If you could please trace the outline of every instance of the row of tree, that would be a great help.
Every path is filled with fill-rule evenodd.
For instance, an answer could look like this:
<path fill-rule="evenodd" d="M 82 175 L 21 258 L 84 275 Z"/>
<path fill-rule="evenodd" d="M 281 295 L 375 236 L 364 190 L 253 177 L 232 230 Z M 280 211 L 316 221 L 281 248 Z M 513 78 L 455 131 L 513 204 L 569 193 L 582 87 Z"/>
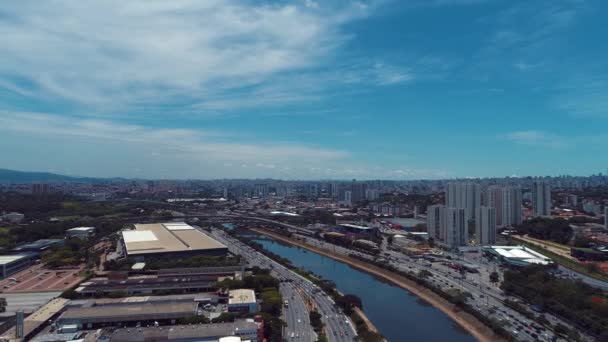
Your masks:
<path fill-rule="evenodd" d="M 581 282 L 557 278 L 547 272 L 546 266 L 531 266 L 517 270 L 507 270 L 504 274 L 504 278 L 501 287 L 505 292 L 523 298 L 526 302 L 558 315 L 572 322 L 581 329 L 588 331 L 593 334 L 608 339 L 608 298 L 607 294 L 598 289 L 589 286 Z"/>
<path fill-rule="evenodd" d="M 563 244 L 567 244 L 572 239 L 573 231 L 569 224 L 569 222 L 563 219 L 559 218 L 554 219 L 538 217 L 523 222 L 522 224 L 515 227 L 518 233 L 525 234 L 537 239 L 547 240 Z"/>

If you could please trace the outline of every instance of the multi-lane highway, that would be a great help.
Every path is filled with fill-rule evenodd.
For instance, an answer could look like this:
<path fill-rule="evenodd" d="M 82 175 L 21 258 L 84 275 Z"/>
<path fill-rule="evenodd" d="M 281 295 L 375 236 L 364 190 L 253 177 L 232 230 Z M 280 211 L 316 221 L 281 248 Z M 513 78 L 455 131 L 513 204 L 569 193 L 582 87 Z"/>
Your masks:
<path fill-rule="evenodd" d="M 251 266 L 256 266 L 272 270 L 273 275 L 282 281 L 280 288 L 283 298 L 288 300 L 288 304 L 283 311 L 287 325 L 283 336 L 289 340 L 316 341 L 316 335 L 309 322 L 309 311 L 307 305 L 308 300 L 322 316 L 326 332 L 329 341 L 344 342 L 352 342 L 356 334 L 352 323 L 335 304 L 331 298 L 310 281 L 260 253 L 236 239 L 226 234 L 222 230 L 213 229 L 211 235 L 216 239 L 228 246 L 230 252 L 243 256 Z"/>
<path fill-rule="evenodd" d="M 427 279 L 434 285 L 445 290 L 458 289 L 469 293 L 473 296 L 467 302 L 476 310 L 504 324 L 511 335 L 519 341 L 566 341 L 561 339 L 550 330 L 543 327 L 512 309 L 503 304 L 506 298 L 498 287 L 490 282 L 489 275 L 494 265 L 484 261 L 486 268 L 482 267 L 480 274 L 467 274 L 463 277 L 460 273 L 441 263 L 432 263 L 426 260 L 411 258 L 401 253 L 386 248 L 387 244 L 383 243 L 382 256 L 393 266 L 402 271 L 417 273 L 422 270 L 429 271 L 432 275 Z M 332 244 L 309 237 L 298 236 L 309 244 L 319 247 L 328 249 L 334 252 L 346 255 L 354 254 L 364 259 L 373 260 L 374 256 L 370 255 Z M 548 313 L 543 314 L 553 325 L 560 323 L 570 327 L 568 323 Z M 585 340 L 593 340 L 592 337 L 583 335 Z M 456 259 L 460 256 L 454 255 L 452 259 Z M 470 258 L 467 262 L 474 262 Z"/>

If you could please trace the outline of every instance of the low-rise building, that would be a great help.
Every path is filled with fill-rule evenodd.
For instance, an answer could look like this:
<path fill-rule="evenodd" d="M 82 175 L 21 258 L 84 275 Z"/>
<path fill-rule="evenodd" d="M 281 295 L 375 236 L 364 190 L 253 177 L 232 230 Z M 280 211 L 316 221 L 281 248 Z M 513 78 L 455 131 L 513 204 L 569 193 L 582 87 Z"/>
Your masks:
<path fill-rule="evenodd" d="M 494 256 L 507 265 L 514 267 L 523 267 L 534 264 L 541 265 L 547 265 L 552 263 L 551 259 L 533 250 L 523 246 L 488 246 L 486 247 L 482 247 L 484 254 Z"/>
<path fill-rule="evenodd" d="M 39 255 L 56 245 L 62 245 L 65 241 L 62 239 L 41 239 L 36 241 L 19 246 L 10 251 L 14 254 L 26 253 L 36 253 L 34 254 Z"/>
<path fill-rule="evenodd" d="M 134 230 L 128 230 L 122 231 L 122 243 L 124 247 L 125 254 L 140 261 L 145 259 L 145 257 L 183 257 L 197 255 L 226 255 L 228 251 L 227 247 L 214 239 L 191 226 L 182 222 L 173 222 L 171 223 L 136 224 Z"/>
<path fill-rule="evenodd" d="M 68 325 L 76 325 L 81 329 L 91 329 L 111 325 L 134 325 L 138 323 L 143 326 L 158 324 L 175 324 L 177 319 L 193 316 L 197 314 L 198 303 L 194 301 L 168 302 L 146 302 L 125 303 L 77 307 L 69 307 L 57 320 L 57 325 L 61 326 Z"/>
<path fill-rule="evenodd" d="M 263 323 L 259 317 L 255 319 L 239 319 L 234 322 L 214 324 L 181 325 L 132 328 L 124 328 L 120 329 L 103 331 L 97 341 L 112 342 L 141 342 L 164 341 L 208 341 L 229 342 L 244 341 L 257 342 L 263 340 Z"/>
<path fill-rule="evenodd" d="M 0 216 L 1 221 L 3 221 L 11 223 L 18 223 L 22 222 L 24 218 L 24 214 L 19 213 L 15 212 L 10 212 L 12 213 L 7 213 Z"/>
<path fill-rule="evenodd" d="M 85 240 L 94 235 L 96 231 L 96 227 L 77 227 L 69 229 L 65 232 L 66 239 L 67 238 L 78 238 L 84 240 Z"/>
<path fill-rule="evenodd" d="M 256 299 L 255 292 L 250 289 L 238 289 L 229 291 L 228 308 L 228 312 L 253 313 L 258 311 L 258 305 Z"/>
<path fill-rule="evenodd" d="M 338 224 L 335 231 L 345 234 L 348 237 L 352 239 L 363 239 L 372 240 L 376 239 L 379 235 L 379 231 L 377 227 L 371 227 L 353 224 L 348 223 Z"/>
<path fill-rule="evenodd" d="M 3 279 L 28 267 L 37 259 L 37 255 L 33 253 L 23 253 L 19 254 L 9 255 L 4 255 L 0 256 L 0 279 Z"/>

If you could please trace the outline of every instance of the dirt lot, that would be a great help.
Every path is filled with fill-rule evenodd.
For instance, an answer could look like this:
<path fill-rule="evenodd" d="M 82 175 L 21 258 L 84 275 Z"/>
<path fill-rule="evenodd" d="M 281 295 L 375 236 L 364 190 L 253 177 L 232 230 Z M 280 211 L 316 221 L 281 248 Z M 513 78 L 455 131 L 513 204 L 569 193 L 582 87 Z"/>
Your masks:
<path fill-rule="evenodd" d="M 0 290 L 5 293 L 36 292 L 59 291 L 63 291 L 76 285 L 83 279 L 80 275 L 83 267 L 57 270 L 50 270 L 46 269 L 40 265 L 34 265 L 1 281 L 0 282 Z M 18 281 L 9 280 L 12 278 Z"/>

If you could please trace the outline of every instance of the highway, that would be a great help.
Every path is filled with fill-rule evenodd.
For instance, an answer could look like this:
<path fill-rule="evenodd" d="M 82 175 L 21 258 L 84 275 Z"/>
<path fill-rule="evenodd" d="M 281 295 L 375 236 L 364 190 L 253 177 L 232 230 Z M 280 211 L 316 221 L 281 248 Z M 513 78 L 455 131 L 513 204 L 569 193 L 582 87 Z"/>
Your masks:
<path fill-rule="evenodd" d="M 504 305 L 505 296 L 503 296 L 499 288 L 490 282 L 489 277 L 491 270 L 482 268 L 480 273 L 471 275 L 466 273 L 463 279 L 460 273 L 440 263 L 431 263 L 425 260 L 411 258 L 401 253 L 387 249 L 385 242 L 383 246 L 383 254 L 390 264 L 402 271 L 417 273 L 421 270 L 428 270 L 433 275 L 427 280 L 444 290 L 457 289 L 471 293 L 473 297 L 466 302 L 476 310 L 508 326 L 508 330 L 514 338 L 520 341 L 567 341 L 558 337 L 550 330 L 533 321 Z M 345 255 L 354 254 L 362 258 L 372 261 L 375 257 L 371 255 L 349 249 L 309 237 L 299 236 L 299 238 L 306 239 L 307 243 Z M 543 314 L 553 325 L 558 322 L 570 327 L 568 323 L 548 313 Z M 592 337 L 583 334 L 584 340 L 593 341 Z M 486 261 L 485 267 L 493 267 L 490 263 Z M 471 264 L 474 260 L 465 260 Z M 453 259 L 457 260 L 458 256 L 454 255 Z"/>
<path fill-rule="evenodd" d="M 282 281 L 280 289 L 284 299 L 288 299 L 289 303 L 288 307 L 283 309 L 287 325 L 284 335 L 288 340 L 315 341 L 317 337 L 309 323 L 309 312 L 306 306 L 305 298 L 311 299 L 318 312 L 322 315 L 326 333 L 329 341 L 344 342 L 353 341 L 356 333 L 351 320 L 340 311 L 331 298 L 310 281 L 260 253 L 222 231 L 217 229 L 212 229 L 211 236 L 227 246 L 231 253 L 243 256 L 247 261 L 249 265 L 272 270 L 273 275 Z"/>

